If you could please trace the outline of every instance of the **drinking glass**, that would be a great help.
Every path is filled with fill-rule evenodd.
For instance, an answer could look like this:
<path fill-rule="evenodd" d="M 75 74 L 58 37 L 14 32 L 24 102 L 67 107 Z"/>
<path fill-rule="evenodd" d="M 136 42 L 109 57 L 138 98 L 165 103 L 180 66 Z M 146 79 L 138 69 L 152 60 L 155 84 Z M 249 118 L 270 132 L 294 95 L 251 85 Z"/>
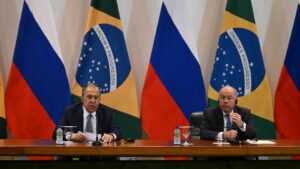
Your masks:
<path fill-rule="evenodd" d="M 193 127 L 189 126 L 182 126 L 180 127 L 181 131 L 181 132 L 185 140 L 185 141 L 182 145 L 186 146 L 191 145 L 193 144 L 189 143 L 189 137 L 191 132 L 191 128 Z"/>
<path fill-rule="evenodd" d="M 62 126 L 63 130 L 64 128 L 64 132 L 65 138 L 68 140 L 64 143 L 67 145 L 71 145 L 73 142 L 72 143 L 71 138 L 74 128 L 76 128 L 76 126 Z"/>

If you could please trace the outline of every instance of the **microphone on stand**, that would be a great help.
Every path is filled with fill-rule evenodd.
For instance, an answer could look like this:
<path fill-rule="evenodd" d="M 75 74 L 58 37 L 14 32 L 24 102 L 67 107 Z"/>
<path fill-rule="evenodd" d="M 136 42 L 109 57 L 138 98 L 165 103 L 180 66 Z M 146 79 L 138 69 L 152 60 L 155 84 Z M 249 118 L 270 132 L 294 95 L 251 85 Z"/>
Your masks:
<path fill-rule="evenodd" d="M 102 146 L 102 144 L 99 140 L 98 135 L 98 128 L 97 115 L 96 117 L 96 140 L 92 142 L 92 146 Z"/>

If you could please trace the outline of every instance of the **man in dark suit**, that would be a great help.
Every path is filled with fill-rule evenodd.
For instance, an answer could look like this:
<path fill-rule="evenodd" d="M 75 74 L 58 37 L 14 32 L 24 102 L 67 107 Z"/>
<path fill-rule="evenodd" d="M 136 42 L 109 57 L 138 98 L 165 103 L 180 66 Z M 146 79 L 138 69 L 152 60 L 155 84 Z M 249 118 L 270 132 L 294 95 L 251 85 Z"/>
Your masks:
<path fill-rule="evenodd" d="M 213 108 L 209 108 L 205 110 L 203 115 L 203 119 L 200 125 L 200 135 L 201 139 L 216 140 L 243 140 L 256 138 L 256 132 L 252 122 L 250 109 L 248 109 L 237 106 L 237 93 L 235 89 L 228 85 L 224 87 L 219 91 L 218 107 Z"/>
<path fill-rule="evenodd" d="M 71 136 L 71 140 L 76 141 L 83 141 L 87 140 L 86 132 L 93 133 L 101 134 L 101 140 L 104 142 L 110 142 L 121 138 L 121 134 L 118 128 L 115 124 L 114 120 L 114 116 L 111 108 L 108 107 L 101 104 L 100 103 L 101 98 L 100 89 L 98 86 L 92 83 L 88 83 L 82 90 L 81 103 L 76 104 L 66 108 L 60 121 L 58 125 L 67 126 L 78 126 L 74 130 Z"/>

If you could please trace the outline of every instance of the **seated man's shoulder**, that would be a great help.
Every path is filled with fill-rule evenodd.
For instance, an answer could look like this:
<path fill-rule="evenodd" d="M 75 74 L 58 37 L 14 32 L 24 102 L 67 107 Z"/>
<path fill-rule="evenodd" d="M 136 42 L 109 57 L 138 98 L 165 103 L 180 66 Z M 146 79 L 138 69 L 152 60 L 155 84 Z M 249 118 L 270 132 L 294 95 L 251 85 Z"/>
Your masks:
<path fill-rule="evenodd" d="M 99 109 L 104 112 L 111 113 L 116 112 L 114 111 L 117 111 L 112 108 L 106 105 L 101 103 L 99 106 Z"/>
<path fill-rule="evenodd" d="M 65 108 L 66 113 L 67 112 L 71 112 L 78 109 L 82 107 L 82 104 L 80 103 L 75 103 L 77 104 L 70 105 Z"/>
<path fill-rule="evenodd" d="M 204 110 L 207 112 L 211 112 L 220 110 L 219 109 L 218 105 L 217 107 L 209 107 Z"/>
<path fill-rule="evenodd" d="M 239 111 L 246 112 L 250 112 L 250 109 L 244 107 L 236 106 Z"/>
<path fill-rule="evenodd" d="M 108 118 L 116 118 L 117 115 L 115 114 L 119 111 L 108 106 L 101 103 L 99 106 L 98 110 L 100 110 L 102 114 Z"/>

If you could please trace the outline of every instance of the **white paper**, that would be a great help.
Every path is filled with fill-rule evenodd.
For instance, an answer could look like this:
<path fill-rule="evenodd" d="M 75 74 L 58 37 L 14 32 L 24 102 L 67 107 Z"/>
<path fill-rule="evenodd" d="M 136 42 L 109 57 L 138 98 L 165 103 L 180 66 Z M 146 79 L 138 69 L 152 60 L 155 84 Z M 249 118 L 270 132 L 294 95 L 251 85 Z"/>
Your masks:
<path fill-rule="evenodd" d="M 213 144 L 221 145 L 226 144 L 231 144 L 228 142 L 216 141 L 217 142 L 213 142 Z"/>
<path fill-rule="evenodd" d="M 277 144 L 273 141 L 267 140 L 248 140 L 250 139 L 246 140 L 247 143 L 252 144 Z"/>
<path fill-rule="evenodd" d="M 87 140 L 88 141 L 96 141 L 96 134 L 95 133 L 85 132 Z M 101 134 L 98 134 L 98 142 L 101 138 Z"/>

